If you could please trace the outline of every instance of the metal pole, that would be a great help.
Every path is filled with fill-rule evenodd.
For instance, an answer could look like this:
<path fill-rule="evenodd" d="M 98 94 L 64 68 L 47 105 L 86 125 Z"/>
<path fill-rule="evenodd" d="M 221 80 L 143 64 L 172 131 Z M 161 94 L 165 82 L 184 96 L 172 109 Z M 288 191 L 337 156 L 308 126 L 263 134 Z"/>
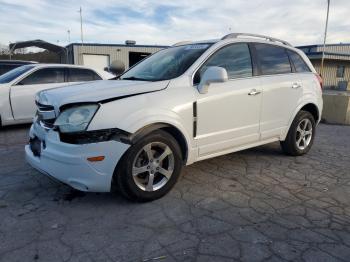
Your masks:
<path fill-rule="evenodd" d="M 12 60 L 12 56 L 14 52 L 16 46 L 16 42 L 12 47 L 13 48 L 10 48 L 9 52 L 10 60 Z"/>
<path fill-rule="evenodd" d="M 67 30 L 68 36 L 68 42 L 70 45 L 70 30 L 69 29 Z"/>
<path fill-rule="evenodd" d="M 65 50 L 66 56 L 66 64 L 70 63 L 69 62 L 68 49 L 67 48 L 63 49 Z"/>
<path fill-rule="evenodd" d="M 322 55 L 321 65 L 320 72 L 321 77 L 323 74 L 324 65 L 325 51 L 326 42 L 328 26 L 329 13 L 330 1 L 331 0 L 327 0 L 327 11 L 326 20 L 324 36 L 323 48 Z"/>
<path fill-rule="evenodd" d="M 80 7 L 79 11 L 80 15 L 80 19 L 81 29 L 81 40 L 82 46 L 84 42 L 83 39 L 83 29 L 82 14 L 82 8 Z"/>

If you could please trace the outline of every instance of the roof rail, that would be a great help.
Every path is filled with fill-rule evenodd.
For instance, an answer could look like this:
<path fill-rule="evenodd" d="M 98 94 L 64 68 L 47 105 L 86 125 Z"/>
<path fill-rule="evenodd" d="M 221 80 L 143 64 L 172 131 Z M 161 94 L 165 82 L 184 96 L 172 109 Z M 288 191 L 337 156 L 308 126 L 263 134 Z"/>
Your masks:
<path fill-rule="evenodd" d="M 279 42 L 283 44 L 288 46 L 292 46 L 291 44 L 286 41 L 279 39 L 268 36 L 256 34 L 244 33 L 233 33 L 226 35 L 220 39 L 223 40 L 233 38 L 238 38 L 240 36 L 245 36 L 257 38 L 262 38 L 272 42 Z"/>
<path fill-rule="evenodd" d="M 190 44 L 193 42 L 191 41 L 180 41 L 182 42 L 178 42 L 171 46 L 178 46 L 183 45 Z"/>

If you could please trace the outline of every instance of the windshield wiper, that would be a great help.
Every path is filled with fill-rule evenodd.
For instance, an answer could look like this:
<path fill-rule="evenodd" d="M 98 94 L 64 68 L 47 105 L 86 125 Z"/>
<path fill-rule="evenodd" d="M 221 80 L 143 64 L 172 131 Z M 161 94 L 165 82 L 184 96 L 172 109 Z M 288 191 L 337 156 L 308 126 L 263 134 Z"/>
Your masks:
<path fill-rule="evenodd" d="M 132 76 L 133 77 L 129 77 L 121 78 L 121 80 L 129 80 L 144 81 L 151 81 L 148 79 L 140 78 Z"/>

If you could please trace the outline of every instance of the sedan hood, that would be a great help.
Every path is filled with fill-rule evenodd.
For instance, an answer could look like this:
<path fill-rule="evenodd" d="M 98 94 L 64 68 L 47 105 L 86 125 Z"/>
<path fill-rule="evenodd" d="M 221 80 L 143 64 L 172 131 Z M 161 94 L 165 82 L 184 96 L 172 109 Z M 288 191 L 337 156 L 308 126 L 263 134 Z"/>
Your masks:
<path fill-rule="evenodd" d="M 144 93 L 158 91 L 166 88 L 170 80 L 156 82 L 123 80 L 99 80 L 101 81 L 88 82 L 45 90 L 38 93 L 36 100 L 41 104 L 51 105 L 57 108 L 67 104 L 86 102 L 103 102 L 116 100 L 121 98 Z"/>

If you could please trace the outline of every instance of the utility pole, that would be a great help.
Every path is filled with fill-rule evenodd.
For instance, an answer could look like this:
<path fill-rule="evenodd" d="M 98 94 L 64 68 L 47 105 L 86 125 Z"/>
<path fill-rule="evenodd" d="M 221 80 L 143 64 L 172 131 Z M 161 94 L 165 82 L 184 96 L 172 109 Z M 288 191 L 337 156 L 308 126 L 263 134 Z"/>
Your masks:
<path fill-rule="evenodd" d="M 67 32 L 68 36 L 68 42 L 70 45 L 71 40 L 70 42 L 70 30 L 68 28 Z"/>
<path fill-rule="evenodd" d="M 12 60 L 12 49 L 9 47 L 9 54 L 8 52 L 10 60 Z M 9 46 L 10 46 L 11 42 L 9 42 Z"/>
<path fill-rule="evenodd" d="M 323 48 L 322 55 L 321 66 L 320 71 L 320 75 L 323 76 L 324 63 L 325 53 L 326 42 L 328 26 L 329 13 L 330 1 L 331 0 L 327 0 L 327 11 L 326 20 L 324 36 Z"/>
<path fill-rule="evenodd" d="M 81 29 L 80 27 L 81 31 L 81 40 L 82 46 L 84 42 L 83 39 L 83 29 L 82 14 L 82 9 L 81 6 L 78 12 L 80 13 L 80 25 Z"/>

